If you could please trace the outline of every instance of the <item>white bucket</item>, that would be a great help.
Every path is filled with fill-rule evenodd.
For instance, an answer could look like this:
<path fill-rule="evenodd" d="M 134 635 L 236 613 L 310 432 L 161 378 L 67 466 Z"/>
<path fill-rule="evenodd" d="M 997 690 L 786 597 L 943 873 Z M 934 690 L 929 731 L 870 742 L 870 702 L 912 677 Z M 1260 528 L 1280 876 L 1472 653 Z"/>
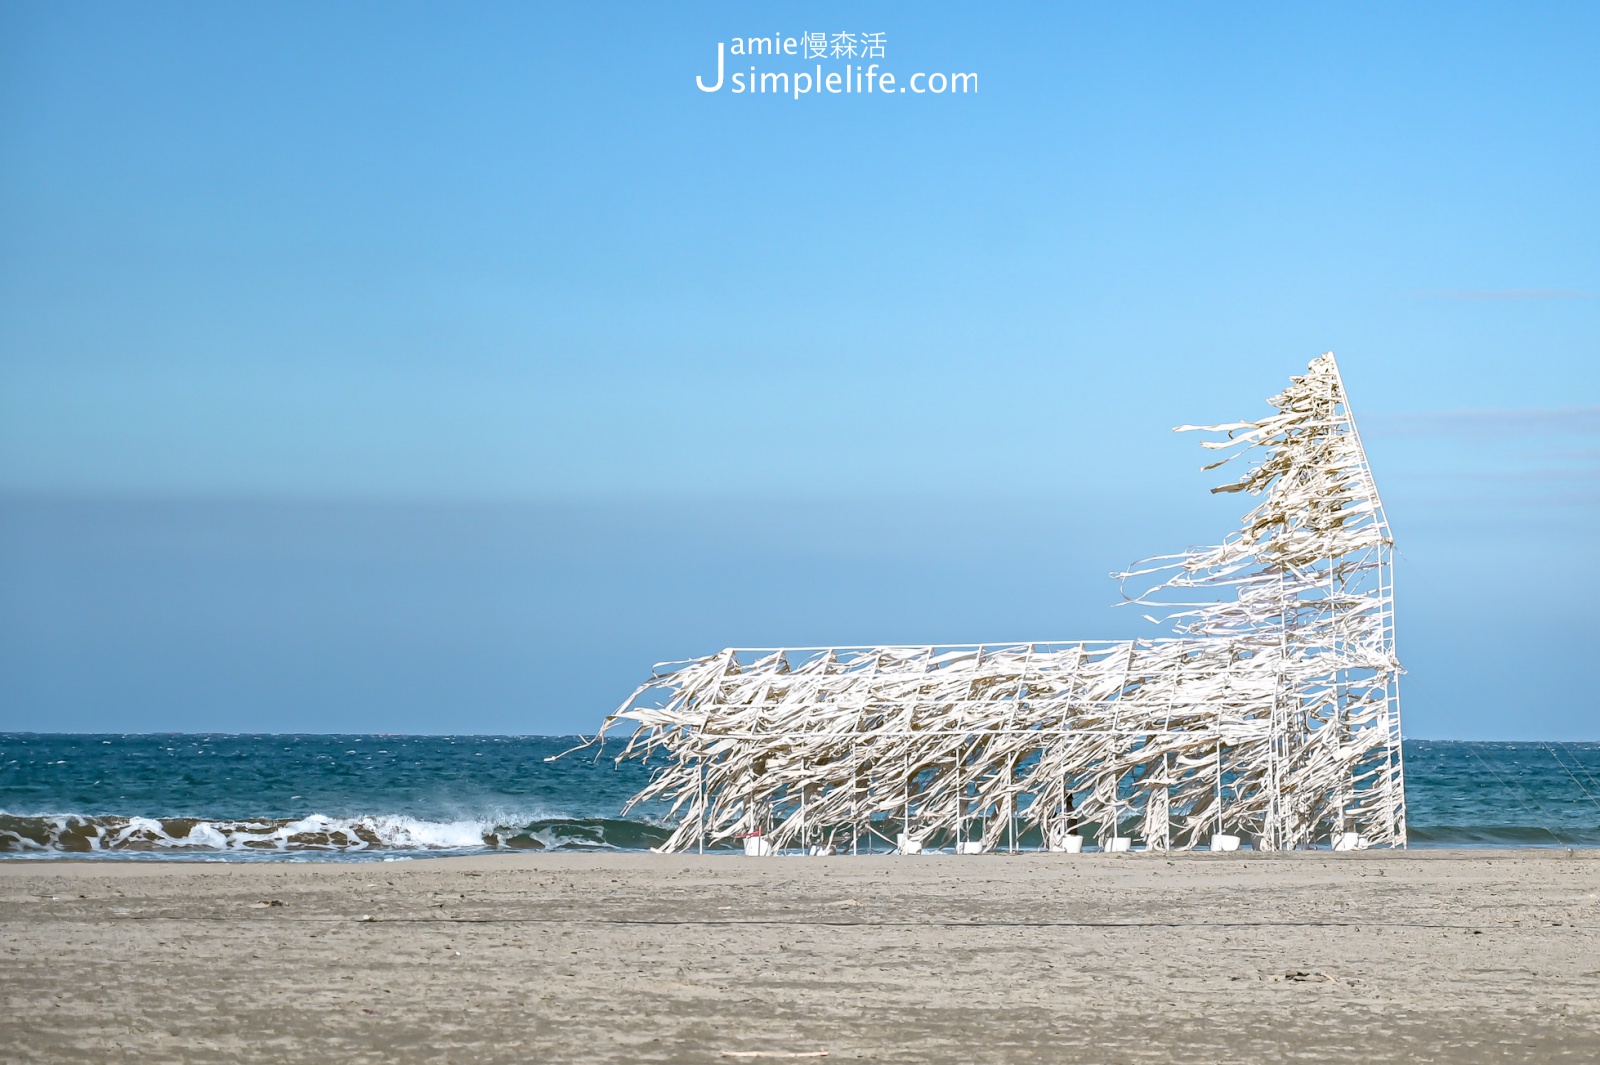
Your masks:
<path fill-rule="evenodd" d="M 986 852 L 982 841 L 964 841 L 957 844 L 956 853 L 969 855 L 982 854 Z"/>
<path fill-rule="evenodd" d="M 1065 834 L 1050 844 L 1048 849 L 1053 852 L 1081 853 L 1084 845 L 1084 838 L 1077 834 Z"/>
<path fill-rule="evenodd" d="M 1113 837 L 1106 840 L 1101 848 L 1105 851 L 1111 853 L 1126 852 L 1130 850 L 1131 844 L 1131 838 L 1127 837 Z"/>
<path fill-rule="evenodd" d="M 1335 851 L 1352 851 L 1362 849 L 1366 843 L 1358 832 L 1344 832 L 1334 836 L 1331 848 Z"/>
<path fill-rule="evenodd" d="M 744 853 L 748 856 L 771 856 L 774 852 L 772 844 L 758 834 L 744 837 Z"/>
<path fill-rule="evenodd" d="M 832 856 L 837 853 L 836 848 L 832 845 L 813 845 L 808 853 L 812 856 Z"/>
<path fill-rule="evenodd" d="M 1217 833 L 1210 838 L 1209 848 L 1212 853 L 1238 851 L 1241 841 L 1239 836 Z"/>
<path fill-rule="evenodd" d="M 905 854 L 920 854 L 922 850 L 922 840 L 910 838 L 906 833 L 899 833 L 897 840 L 898 853 Z"/>

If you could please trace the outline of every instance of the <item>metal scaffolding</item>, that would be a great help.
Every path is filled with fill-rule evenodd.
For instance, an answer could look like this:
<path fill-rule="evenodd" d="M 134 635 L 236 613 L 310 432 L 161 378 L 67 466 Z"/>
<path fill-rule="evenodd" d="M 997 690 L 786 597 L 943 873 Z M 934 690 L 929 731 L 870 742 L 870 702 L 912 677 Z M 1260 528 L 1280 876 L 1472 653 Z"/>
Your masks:
<path fill-rule="evenodd" d="M 631 730 L 617 759 L 643 758 L 656 767 L 650 783 L 629 804 L 665 803 L 673 830 L 663 851 L 682 851 L 742 840 L 747 853 L 833 853 L 884 844 L 905 853 L 950 846 L 961 854 L 1020 847 L 1078 851 L 1090 837 L 1101 849 L 1234 849 L 1245 839 L 1256 848 L 1405 846 L 1406 834 L 1389 528 L 1332 352 L 1326 353 L 1271 401 L 1277 412 L 1259 421 L 1178 428 L 1225 435 L 1201 445 L 1224 453 L 1208 470 L 1249 455 L 1242 477 L 1213 491 L 1246 493 L 1259 501 L 1221 544 L 1145 561 L 1120 574 L 1126 601 L 1163 612 L 1176 636 L 1162 639 L 962 646 L 728 649 L 704 658 L 662 665 L 604 723 L 593 744 L 613 730 Z"/>

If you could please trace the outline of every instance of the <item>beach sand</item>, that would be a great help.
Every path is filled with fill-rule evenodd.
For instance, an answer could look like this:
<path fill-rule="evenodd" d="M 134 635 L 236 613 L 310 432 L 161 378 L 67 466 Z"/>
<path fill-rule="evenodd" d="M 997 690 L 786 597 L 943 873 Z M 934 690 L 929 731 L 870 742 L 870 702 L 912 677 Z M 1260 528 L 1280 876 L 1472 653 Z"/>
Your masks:
<path fill-rule="evenodd" d="M 678 1062 L 828 1060 L 943 1062 L 1600 1061 L 1600 853 L 1434 851 L 1398 854 L 895 856 L 765 859 L 624 854 L 524 854 L 384 863 L 260 864 L 0 861 L 0 1059 L 23 1062 Z"/>

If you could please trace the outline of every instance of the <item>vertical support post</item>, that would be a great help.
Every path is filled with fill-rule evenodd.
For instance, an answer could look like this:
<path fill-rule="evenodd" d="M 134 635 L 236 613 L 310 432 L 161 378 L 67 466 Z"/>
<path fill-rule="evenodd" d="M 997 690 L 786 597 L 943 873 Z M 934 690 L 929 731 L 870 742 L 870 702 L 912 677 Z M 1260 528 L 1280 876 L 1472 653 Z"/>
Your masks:
<path fill-rule="evenodd" d="M 910 842 L 910 828 L 911 778 L 909 740 L 904 753 L 904 779 L 903 796 L 904 800 L 903 819 L 903 842 Z"/>
<path fill-rule="evenodd" d="M 851 808 L 851 853 L 854 857 L 858 852 L 858 842 L 860 834 L 859 813 L 859 775 L 857 745 L 852 739 L 850 751 Z"/>
<path fill-rule="evenodd" d="M 955 850 L 959 855 L 962 851 L 965 835 L 964 817 L 965 807 L 965 785 L 962 772 L 963 748 L 964 737 L 958 736 L 955 743 L 954 760 L 955 802 Z"/>
<path fill-rule="evenodd" d="M 807 809 L 806 805 L 808 786 L 805 769 L 805 761 L 803 756 L 800 760 L 800 771 L 799 830 L 802 856 L 809 856 L 809 828 L 806 818 Z"/>

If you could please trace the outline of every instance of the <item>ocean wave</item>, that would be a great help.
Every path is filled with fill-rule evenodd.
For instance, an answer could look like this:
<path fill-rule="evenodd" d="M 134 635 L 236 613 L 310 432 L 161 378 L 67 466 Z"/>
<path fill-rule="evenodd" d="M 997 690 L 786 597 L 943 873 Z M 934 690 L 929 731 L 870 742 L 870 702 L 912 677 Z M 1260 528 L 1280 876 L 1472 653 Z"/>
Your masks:
<path fill-rule="evenodd" d="M 1414 824 L 1408 827 L 1408 840 L 1413 846 L 1446 847 L 1478 846 L 1483 847 L 1600 847 L 1600 827 L 1594 828 L 1566 825 L 1555 828 L 1515 825 L 1438 825 L 1418 826 Z"/>
<path fill-rule="evenodd" d="M 406 851 L 439 853 L 506 849 L 521 850 L 645 850 L 666 840 L 669 830 L 645 821 L 605 818 L 576 818 L 428 820 L 402 815 L 341 817 L 313 814 L 298 818 L 220 819 L 64 814 L 16 815 L 0 812 L 0 854 L 78 854 L 235 852 L 244 853 Z"/>
<path fill-rule="evenodd" d="M 294 818 L 209 819 L 190 817 L 150 817 L 76 814 L 15 815 L 0 811 L 0 856 L 98 855 L 197 856 L 208 854 L 267 857 L 292 855 L 433 854 L 513 850 L 647 850 L 666 841 L 671 831 L 662 825 L 637 819 L 545 816 L 527 818 L 502 816 L 477 819 L 431 820 L 402 815 L 331 816 L 315 814 Z M 1423 847 L 1600 847 L 1600 828 L 1549 828 L 1511 825 L 1410 826 L 1410 844 Z"/>

